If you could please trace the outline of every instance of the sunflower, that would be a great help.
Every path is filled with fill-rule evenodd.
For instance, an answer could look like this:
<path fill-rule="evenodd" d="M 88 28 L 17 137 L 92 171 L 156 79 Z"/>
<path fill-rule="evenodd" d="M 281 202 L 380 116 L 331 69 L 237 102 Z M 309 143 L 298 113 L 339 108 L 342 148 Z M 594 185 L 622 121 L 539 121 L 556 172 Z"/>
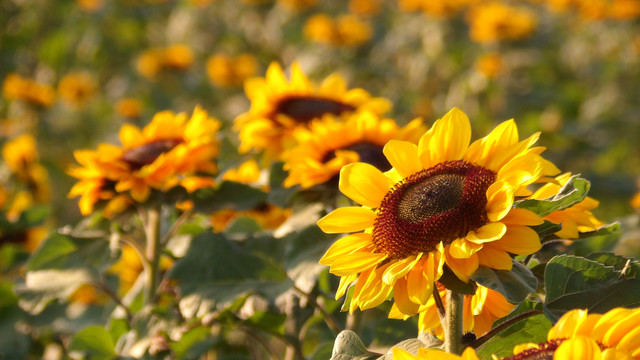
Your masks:
<path fill-rule="evenodd" d="M 49 177 L 46 168 L 40 164 L 36 141 L 34 137 L 28 134 L 24 134 L 5 143 L 2 148 L 2 156 L 12 175 L 25 185 L 28 191 L 32 196 L 34 201 L 41 203 L 47 202 L 50 197 Z"/>
<path fill-rule="evenodd" d="M 241 211 L 237 211 L 232 209 L 224 209 L 214 212 L 210 217 L 210 221 L 214 232 L 223 232 L 231 222 L 236 219 L 242 217 L 247 217 L 252 219 L 264 229 L 273 230 L 277 228 L 289 218 L 291 214 L 291 209 L 282 208 L 273 204 L 263 203 L 251 209 Z M 233 181 L 249 185 L 259 186 L 264 191 L 269 191 L 269 185 L 262 184 L 264 179 L 261 175 L 261 171 L 256 161 L 252 159 L 244 162 L 236 168 L 229 169 L 223 176 L 224 180 Z"/>
<path fill-rule="evenodd" d="M 423 125 L 421 119 L 416 119 L 401 129 L 392 119 L 382 119 L 372 112 L 362 111 L 349 116 L 346 121 L 342 121 L 338 118 L 327 115 L 320 120 L 315 120 L 310 123 L 309 128 L 298 128 L 294 134 L 298 144 L 284 155 L 285 162 L 284 169 L 289 171 L 289 175 L 283 185 L 289 187 L 300 184 L 303 188 L 307 188 L 324 183 L 338 175 L 341 168 L 345 165 L 353 162 L 362 161 L 375 166 L 381 171 L 387 171 L 392 167 L 382 153 L 382 149 L 387 142 L 393 139 L 402 140 L 417 144 L 419 137 L 426 129 Z"/>
<path fill-rule="evenodd" d="M 210 56 L 207 60 L 206 69 L 209 79 L 215 86 L 222 87 L 233 87 L 242 85 L 247 78 L 254 76 L 259 66 L 258 61 L 255 56 L 248 54 L 244 54 L 234 57 L 221 53 Z"/>
<path fill-rule="evenodd" d="M 467 21 L 470 27 L 470 36 L 473 41 L 481 43 L 486 43 L 504 40 L 517 40 L 525 38 L 531 35 L 535 29 L 537 24 L 536 14 L 525 7 L 516 7 L 498 2 L 489 2 L 487 3 L 482 3 L 471 9 L 467 14 Z"/>
<path fill-rule="evenodd" d="M 176 114 L 170 111 L 166 111 L 156 114 L 150 124 L 141 129 L 133 125 L 125 124 L 120 131 L 120 139 L 123 145 L 120 161 L 126 164 L 127 170 L 123 177 L 118 177 L 115 187 L 116 191 L 121 192 L 129 191 L 134 200 L 140 202 L 146 201 L 150 194 L 152 188 L 162 191 L 167 191 L 176 186 L 189 187 L 198 173 L 213 174 L 218 170 L 214 161 L 218 153 L 217 131 L 220 127 L 220 123 L 216 119 L 209 117 L 206 111 L 197 106 L 190 119 L 185 113 Z"/>
<path fill-rule="evenodd" d="M 390 140 L 382 150 L 393 168 L 385 173 L 366 163 L 353 163 L 341 168 L 339 184 L 341 192 L 362 206 L 338 208 L 318 221 L 319 228 L 328 233 L 352 233 L 335 242 L 319 262 L 330 267 L 330 272 L 341 277 L 336 297 L 342 297 L 349 286 L 356 283 L 349 310 L 372 308 L 383 302 L 392 292 L 397 307 L 402 314 L 413 315 L 430 299 L 434 284 L 441 276 L 445 264 L 465 283 L 480 265 L 502 270 L 512 270 L 511 254 L 524 255 L 533 253 L 541 248 L 539 236 L 530 226 L 541 224 L 543 220 L 531 211 L 512 207 L 515 197 L 530 193 L 525 188 L 542 177 L 557 175 L 558 169 L 539 155 L 545 148 L 531 146 L 538 140 L 539 132 L 520 142 L 515 122 L 511 120 L 502 123 L 487 136 L 469 145 L 471 134 L 469 119 L 462 111 L 454 108 L 421 137 L 417 145 L 404 141 Z"/>
<path fill-rule="evenodd" d="M 586 310 L 572 310 L 564 314 L 553 327 L 549 330 L 546 343 L 538 344 L 531 343 L 518 345 L 514 349 L 515 355 L 507 359 L 519 360 L 549 358 L 552 353 L 554 359 L 570 360 L 587 359 L 599 360 L 610 359 L 640 359 L 640 308 L 631 309 L 621 308 L 615 308 L 603 314 L 588 314 Z"/>
<path fill-rule="evenodd" d="M 50 107 L 55 101 L 55 91 L 53 87 L 38 83 L 30 78 L 24 78 L 17 74 L 11 73 L 4 79 L 3 86 L 3 94 L 8 99 L 24 100 L 33 104 L 43 107 Z"/>
<path fill-rule="evenodd" d="M 415 356 L 399 348 L 393 348 L 393 360 L 479 360 L 474 350 L 469 347 L 460 355 L 451 354 L 440 350 L 428 348 L 419 348 Z"/>
<path fill-rule="evenodd" d="M 381 98 L 374 98 L 364 90 L 357 88 L 348 90 L 345 81 L 340 75 L 334 74 L 324 79 L 319 86 L 312 83 L 302 71 L 297 63 L 293 64 L 291 70 L 291 80 L 288 81 L 280 65 L 274 62 L 269 67 L 264 78 L 250 78 L 245 83 L 245 92 L 252 103 L 249 111 L 238 116 L 234 122 L 234 130 L 239 132 L 240 142 L 239 151 L 245 153 L 253 149 L 265 151 L 269 159 L 279 158 L 282 151 L 293 143 L 292 132 L 295 128 L 308 124 L 311 120 L 321 117 L 325 114 L 342 115 L 364 109 L 368 109 L 377 114 L 383 114 L 392 107 L 388 100 Z"/>
<path fill-rule="evenodd" d="M 93 97 L 97 90 L 98 86 L 92 75 L 86 72 L 72 72 L 63 77 L 58 85 L 58 91 L 61 98 L 69 107 L 76 108 L 81 108 Z"/>
<path fill-rule="evenodd" d="M 587 197 L 580 202 L 566 209 L 554 212 L 544 217 L 543 219 L 562 225 L 562 229 L 554 234 L 565 239 L 573 239 L 578 238 L 580 232 L 593 231 L 604 224 L 595 217 L 591 211 L 599 205 L 598 201 L 590 197 Z M 537 199 L 543 199 L 551 197 L 557 194 L 562 187 L 570 180 L 572 173 L 565 173 L 556 177 L 554 182 L 547 183 L 533 194 L 530 198 Z"/>
<path fill-rule="evenodd" d="M 112 145 L 104 144 L 100 144 L 97 150 L 79 150 L 74 152 L 74 157 L 81 166 L 73 166 L 68 169 L 67 173 L 71 176 L 80 180 L 71 189 L 68 195 L 69 198 L 80 196 L 79 207 L 82 215 L 88 215 L 92 213 L 96 204 L 101 201 L 106 201 L 105 209 L 102 214 L 107 218 L 124 210 L 133 202 L 128 195 L 122 194 L 118 195 L 115 190 L 116 179 L 125 176 L 127 171 L 127 167 L 120 159 L 123 153 L 121 148 Z"/>
<path fill-rule="evenodd" d="M 478 337 L 483 335 L 489 331 L 494 321 L 508 315 L 516 306 L 508 302 L 504 296 L 498 292 L 483 286 L 478 286 L 474 295 L 464 295 L 463 330 L 465 333 L 472 332 Z M 426 305 L 421 306 L 419 310 L 419 333 L 430 332 L 441 338 L 443 337 L 443 331 L 437 311 L 435 300 L 431 297 Z M 401 313 L 395 305 L 391 311 L 389 317 L 392 318 L 405 319 L 409 316 Z M 439 283 L 436 283 L 443 304 L 446 304 L 446 288 Z"/>

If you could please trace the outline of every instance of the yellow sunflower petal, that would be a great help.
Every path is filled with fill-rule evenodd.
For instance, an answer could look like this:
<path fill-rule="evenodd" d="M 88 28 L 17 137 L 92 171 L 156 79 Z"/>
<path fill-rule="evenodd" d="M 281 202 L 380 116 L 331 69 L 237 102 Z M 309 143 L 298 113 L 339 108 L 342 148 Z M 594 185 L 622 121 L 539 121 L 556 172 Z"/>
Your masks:
<path fill-rule="evenodd" d="M 482 249 L 483 245 L 474 243 L 467 240 L 463 238 L 461 239 L 457 239 L 452 242 L 449 247 L 449 252 L 451 256 L 457 259 L 466 259 L 477 252 Z"/>
<path fill-rule="evenodd" d="M 470 231 L 465 238 L 470 242 L 477 244 L 483 244 L 481 243 L 491 242 L 501 238 L 505 234 L 507 230 L 507 226 L 501 222 L 495 222 L 484 225 L 474 231 Z"/>
<path fill-rule="evenodd" d="M 418 146 L 409 142 L 398 140 L 390 140 L 384 147 L 383 152 L 389 162 L 403 178 L 422 170 L 422 169 L 418 155 Z"/>
<path fill-rule="evenodd" d="M 564 314 L 548 332 L 547 340 L 550 341 L 556 339 L 569 338 L 573 336 L 577 325 L 581 323 L 586 319 L 588 315 L 586 310 L 575 309 L 568 312 Z"/>
<path fill-rule="evenodd" d="M 540 225 L 544 223 L 544 221 L 541 217 L 529 210 L 516 208 L 512 208 L 509 212 L 505 217 L 501 219 L 501 222 L 508 224 L 519 225 L 524 225 L 531 226 Z"/>
<path fill-rule="evenodd" d="M 353 200 L 362 205 L 373 208 L 378 207 L 390 188 L 390 184 L 388 178 L 384 176 L 382 172 L 372 165 L 365 163 L 352 163 L 342 168 L 340 173 L 339 188 L 342 193 Z"/>
<path fill-rule="evenodd" d="M 337 258 L 349 256 L 348 255 L 371 245 L 371 235 L 364 233 L 357 233 L 345 236 L 336 241 L 327 251 L 323 257 L 319 261 L 320 264 L 325 265 L 330 265 Z"/>
<path fill-rule="evenodd" d="M 629 312 L 627 316 L 621 320 L 611 325 L 602 338 L 602 342 L 605 346 L 610 347 L 614 347 L 620 342 L 623 337 L 629 333 L 635 328 L 639 326 L 640 322 L 640 310 L 636 309 Z"/>
<path fill-rule="evenodd" d="M 513 254 L 524 255 L 528 255 L 540 250 L 541 246 L 540 240 L 538 235 L 532 228 L 525 226 L 513 225 L 508 227 L 507 231 L 503 237 L 491 243 L 495 247 Z"/>
<path fill-rule="evenodd" d="M 498 270 L 504 270 L 511 271 L 513 264 L 511 256 L 505 251 L 500 249 L 494 248 L 491 244 L 487 244 L 483 246 L 482 250 L 477 253 L 479 264 L 485 266 Z"/>
<path fill-rule="evenodd" d="M 592 332 L 590 336 L 598 341 L 602 342 L 606 332 L 611 329 L 612 326 L 625 319 L 632 313 L 632 310 L 627 309 L 618 307 L 611 310 L 604 314 L 594 326 Z"/>
<path fill-rule="evenodd" d="M 346 257 L 335 258 L 330 267 L 330 272 L 339 276 L 347 276 L 354 273 L 361 272 L 367 269 L 371 268 L 380 263 L 387 257 L 387 255 L 368 252 L 355 252 Z"/>
<path fill-rule="evenodd" d="M 382 278 L 385 283 L 392 285 L 400 278 L 405 276 L 415 265 L 419 260 L 423 254 L 419 254 L 418 256 L 410 256 L 399 260 L 389 265 L 387 269 Z"/>
<path fill-rule="evenodd" d="M 597 343 L 593 340 L 587 337 L 583 337 L 579 337 L 568 339 L 561 344 L 554 353 L 554 359 L 573 360 L 601 360 L 601 351 Z"/>
<path fill-rule="evenodd" d="M 624 336 L 617 345 L 616 348 L 631 354 L 636 360 L 640 355 L 640 327 L 637 327 L 631 331 Z"/>
<path fill-rule="evenodd" d="M 601 357 L 602 360 L 633 360 L 633 356 L 623 351 L 613 348 L 608 348 L 603 351 Z"/>
<path fill-rule="evenodd" d="M 392 348 L 393 359 L 396 360 L 417 360 L 417 358 L 411 354 L 399 348 L 393 347 L 395 348 Z"/>
<path fill-rule="evenodd" d="M 418 146 L 420 159 L 424 168 L 427 169 L 438 163 L 451 160 L 458 160 L 462 158 L 468 148 L 471 136 L 471 130 L 469 120 L 466 114 L 455 107 L 442 118 L 436 121 L 431 129 L 420 138 Z"/>
<path fill-rule="evenodd" d="M 326 215 L 317 222 L 317 225 L 326 233 L 334 233 L 357 232 L 373 226 L 374 222 L 376 216 L 374 212 L 366 208 L 353 206 L 351 207 L 346 207 L 338 208 Z"/>
<path fill-rule="evenodd" d="M 393 288 L 393 293 L 395 304 L 400 312 L 407 315 L 412 315 L 416 314 L 419 308 L 419 304 L 416 303 L 411 300 L 409 294 L 409 288 L 407 279 L 403 277 L 403 278 L 398 279 Z"/>
<path fill-rule="evenodd" d="M 426 304 L 431 296 L 433 289 L 434 280 L 427 277 L 423 270 L 424 262 L 418 262 L 416 266 L 407 274 L 407 291 L 410 300 L 414 303 L 422 305 Z"/>
<path fill-rule="evenodd" d="M 464 160 L 473 163 L 486 166 L 490 163 L 493 156 L 505 147 L 518 143 L 518 131 L 514 120 L 512 119 L 500 124 L 487 136 L 472 143 L 469 148 L 464 157 Z M 489 168 L 492 170 L 496 171 L 500 168 Z"/>
<path fill-rule="evenodd" d="M 337 300 L 343 296 L 344 296 L 347 290 L 357 278 L 357 274 L 352 274 L 350 275 L 341 277 L 340 280 L 339 286 L 336 292 L 335 299 Z"/>
<path fill-rule="evenodd" d="M 455 258 L 449 254 L 449 251 L 445 251 L 446 259 L 445 258 L 446 263 L 449 267 L 459 279 L 465 282 L 468 282 L 471 276 L 477 269 L 479 265 L 477 254 L 473 254 L 468 258 L 463 259 L 459 259 Z"/>

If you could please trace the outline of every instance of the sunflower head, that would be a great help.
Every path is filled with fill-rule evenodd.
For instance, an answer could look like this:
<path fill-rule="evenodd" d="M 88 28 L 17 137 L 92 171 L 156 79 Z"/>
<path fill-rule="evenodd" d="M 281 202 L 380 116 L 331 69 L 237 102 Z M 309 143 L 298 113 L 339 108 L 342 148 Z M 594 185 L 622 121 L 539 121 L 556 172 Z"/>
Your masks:
<path fill-rule="evenodd" d="M 377 306 L 392 291 L 398 309 L 404 314 L 413 315 L 428 301 L 434 283 L 442 275 L 444 263 L 465 283 L 480 265 L 502 270 L 511 270 L 512 262 L 511 254 L 529 255 L 541 248 L 539 236 L 530 226 L 542 224 L 542 219 L 528 210 L 512 208 L 515 198 L 526 192 L 526 187 L 544 177 L 557 174 L 557 168 L 539 155 L 544 149 L 532 147 L 539 134 L 520 142 L 514 120 L 501 124 L 487 136 L 470 144 L 471 132 L 468 117 L 458 109 L 453 109 L 420 138 L 417 145 L 406 141 L 390 140 L 382 151 L 393 168 L 384 173 L 372 165 L 359 162 L 344 166 L 340 173 L 339 187 L 343 194 L 362 205 L 336 209 L 317 222 L 326 233 L 356 232 L 337 241 L 319 262 L 331 266 L 331 272 L 342 277 L 339 295 L 354 282 L 355 286 L 351 309 Z"/>
<path fill-rule="evenodd" d="M 296 62 L 291 66 L 291 78 L 288 80 L 281 67 L 275 62 L 270 65 L 264 78 L 250 78 L 245 83 L 245 91 L 251 102 L 251 110 L 235 118 L 234 129 L 239 132 L 241 143 L 239 149 L 243 153 L 253 149 L 266 152 L 268 158 L 279 158 L 283 150 L 290 148 L 294 142 L 293 131 L 297 128 L 307 126 L 309 122 L 325 115 L 332 115 L 341 117 L 360 110 L 367 109 L 377 114 L 382 114 L 390 109 L 390 101 L 380 98 L 374 98 L 362 89 L 347 89 L 344 79 L 336 74 L 330 75 L 318 85 L 310 81 Z"/>

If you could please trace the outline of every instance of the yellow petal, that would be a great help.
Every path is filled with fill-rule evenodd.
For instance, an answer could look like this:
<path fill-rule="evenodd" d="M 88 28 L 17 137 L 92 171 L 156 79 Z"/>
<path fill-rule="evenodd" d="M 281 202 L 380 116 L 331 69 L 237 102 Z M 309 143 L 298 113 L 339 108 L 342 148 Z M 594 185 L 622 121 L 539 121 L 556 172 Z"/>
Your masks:
<path fill-rule="evenodd" d="M 396 140 L 391 140 L 383 147 L 383 152 L 389 162 L 403 178 L 422 170 L 421 163 L 418 154 L 418 149 L 417 145 L 406 141 Z"/>
<path fill-rule="evenodd" d="M 498 270 L 504 270 L 511 271 L 513 264 L 511 256 L 505 251 L 500 249 L 495 248 L 490 244 L 486 244 L 488 245 L 483 246 L 482 250 L 477 253 L 479 265 L 486 266 Z"/>
<path fill-rule="evenodd" d="M 463 259 L 457 259 L 450 255 L 448 249 L 445 251 L 446 257 L 445 262 L 449 267 L 459 279 L 465 282 L 468 282 L 470 277 L 477 269 L 479 265 L 477 254 L 472 254 L 469 258 Z"/>
<path fill-rule="evenodd" d="M 571 360 L 601 360 L 601 351 L 597 343 L 590 338 L 581 336 L 579 337 L 569 339 L 563 342 L 554 353 L 554 359 Z"/>
<path fill-rule="evenodd" d="M 411 300 L 409 296 L 408 283 L 407 279 L 403 277 L 397 280 L 393 288 L 393 292 L 395 303 L 399 311 L 404 314 L 411 316 L 417 313 L 419 308 L 419 304 L 415 303 Z"/>
<path fill-rule="evenodd" d="M 357 232 L 373 226 L 376 216 L 374 212 L 367 208 L 352 206 L 354 207 L 344 207 L 338 208 L 326 215 L 317 222 L 317 225 L 326 233 L 334 233 Z"/>
<path fill-rule="evenodd" d="M 386 254 L 380 254 L 368 252 L 355 252 L 347 256 L 335 258 L 330 267 L 330 273 L 340 276 L 347 276 L 354 273 L 358 273 L 373 267 L 382 262 L 386 258 Z"/>
<path fill-rule="evenodd" d="M 347 290 L 357 278 L 357 274 L 351 274 L 351 275 L 340 277 L 340 281 L 335 297 L 336 300 L 344 296 Z"/>
<path fill-rule="evenodd" d="M 549 330 L 547 340 L 550 341 L 556 339 L 569 338 L 573 336 L 576 329 L 576 326 L 583 322 L 587 317 L 588 315 L 586 310 L 575 309 L 568 312 L 563 315 L 553 327 Z"/>
<path fill-rule="evenodd" d="M 370 164 L 364 163 L 352 163 L 342 168 L 340 173 L 339 188 L 343 194 L 360 204 L 365 206 L 375 208 L 379 206 L 384 197 L 390 189 L 390 183 L 387 177 L 384 176 L 382 172 Z"/>
<path fill-rule="evenodd" d="M 478 244 L 470 242 L 463 238 L 464 239 L 457 239 L 453 241 L 450 245 L 449 250 L 450 255 L 455 258 L 460 259 L 466 259 L 477 252 L 482 249 L 482 244 Z"/>
<path fill-rule="evenodd" d="M 418 146 L 420 159 L 424 168 L 427 169 L 441 162 L 462 159 L 469 145 L 471 134 L 471 130 L 469 120 L 466 114 L 454 107 L 450 112 L 446 114 L 443 118 L 436 121 L 431 129 L 420 138 Z"/>
<path fill-rule="evenodd" d="M 534 230 L 527 226 L 511 225 L 508 229 L 504 236 L 500 239 L 491 243 L 495 247 L 513 254 L 522 255 L 528 255 L 540 250 L 541 246 L 540 240 L 538 235 Z"/>
<path fill-rule="evenodd" d="M 481 243 L 491 242 L 501 238 L 505 234 L 507 230 L 507 226 L 501 222 L 495 222 L 484 225 L 474 231 L 470 231 L 465 238 L 470 242 L 477 244 L 483 244 Z"/>
<path fill-rule="evenodd" d="M 525 209 L 513 208 L 509 212 L 505 217 L 501 219 L 501 222 L 508 224 L 534 226 L 543 224 L 544 220 L 539 216 L 533 212 Z"/>
<path fill-rule="evenodd" d="M 500 124 L 487 136 L 472 143 L 464 157 L 465 160 L 469 162 L 484 166 L 488 165 L 491 161 L 492 157 L 506 147 L 518 143 L 518 132 L 517 127 L 513 119 L 511 119 Z M 498 172 L 499 168 L 495 169 L 490 169 Z"/>
<path fill-rule="evenodd" d="M 393 356 L 393 360 L 417 360 L 417 358 L 409 353 L 399 348 L 394 347 L 392 350 Z"/>
<path fill-rule="evenodd" d="M 407 275 L 407 292 L 410 300 L 414 303 L 421 305 L 425 305 L 431 296 L 433 289 L 434 280 L 426 277 L 423 270 L 424 262 L 419 262 Z"/>
<path fill-rule="evenodd" d="M 355 252 L 371 246 L 371 235 L 366 233 L 357 233 L 345 236 L 338 240 L 329 248 L 325 254 L 319 261 L 320 264 L 325 265 L 331 265 L 336 258 L 344 257 Z"/>
<path fill-rule="evenodd" d="M 618 349 L 626 352 L 631 354 L 636 360 L 640 355 L 640 327 L 636 327 L 635 329 L 627 333 L 620 341 L 616 347 Z"/>
<path fill-rule="evenodd" d="M 417 256 L 410 256 L 406 258 L 398 260 L 391 264 L 389 266 L 386 271 L 383 275 L 382 280 L 387 284 L 392 285 L 400 278 L 405 276 L 415 265 L 419 260 L 422 255 L 422 252 Z"/>
<path fill-rule="evenodd" d="M 609 329 L 606 332 L 602 340 L 603 344 L 608 347 L 614 347 L 620 342 L 622 338 L 634 329 L 640 326 L 640 310 L 636 310 L 632 311 L 623 319 L 611 325 Z"/>
<path fill-rule="evenodd" d="M 606 332 L 610 330 L 612 326 L 625 319 L 633 312 L 631 310 L 624 308 L 619 307 L 611 310 L 605 313 L 598 321 L 594 326 L 590 337 L 598 341 L 602 342 Z"/>

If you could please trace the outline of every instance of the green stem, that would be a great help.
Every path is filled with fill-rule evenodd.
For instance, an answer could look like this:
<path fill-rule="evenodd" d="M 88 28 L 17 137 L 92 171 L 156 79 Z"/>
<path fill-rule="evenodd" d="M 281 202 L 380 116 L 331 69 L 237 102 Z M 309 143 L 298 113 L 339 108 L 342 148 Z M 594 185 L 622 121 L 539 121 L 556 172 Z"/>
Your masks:
<path fill-rule="evenodd" d="M 152 206 L 147 209 L 144 223 L 146 238 L 146 249 L 145 249 L 148 266 L 146 273 L 145 304 L 153 304 L 156 299 L 156 295 L 158 280 L 160 249 L 160 227 L 161 211 L 160 206 Z"/>
<path fill-rule="evenodd" d="M 463 313 L 464 295 L 447 289 L 445 324 L 444 328 L 445 332 L 445 351 L 449 353 L 458 354 L 458 355 L 462 353 L 463 317 Z"/>

